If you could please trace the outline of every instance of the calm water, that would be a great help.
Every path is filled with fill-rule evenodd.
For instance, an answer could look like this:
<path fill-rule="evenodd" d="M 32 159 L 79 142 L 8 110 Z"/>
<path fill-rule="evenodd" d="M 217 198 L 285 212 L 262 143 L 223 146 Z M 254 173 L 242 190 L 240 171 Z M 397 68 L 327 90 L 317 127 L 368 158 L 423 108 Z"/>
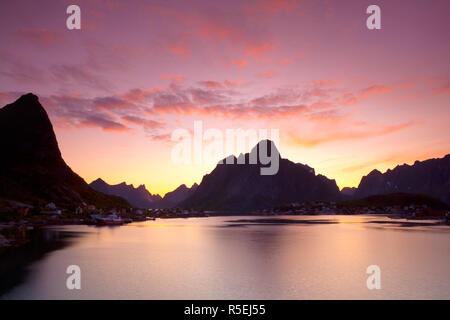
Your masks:
<path fill-rule="evenodd" d="M 89 299 L 93 298 L 132 299 L 379 299 L 450 299 L 450 227 L 417 222 L 412 224 L 403 220 L 393 220 L 383 217 L 351 216 L 287 217 L 217 217 L 186 219 L 169 219 L 135 223 L 119 227 L 69 226 L 51 228 L 46 231 L 48 238 L 59 239 L 70 233 L 68 243 L 40 257 L 21 272 L 21 281 L 2 295 L 3 299 Z M 81 266 L 82 290 L 66 290 L 66 267 L 73 264 Z M 381 267 L 381 290 L 368 290 L 366 286 L 366 267 L 373 264 Z"/>

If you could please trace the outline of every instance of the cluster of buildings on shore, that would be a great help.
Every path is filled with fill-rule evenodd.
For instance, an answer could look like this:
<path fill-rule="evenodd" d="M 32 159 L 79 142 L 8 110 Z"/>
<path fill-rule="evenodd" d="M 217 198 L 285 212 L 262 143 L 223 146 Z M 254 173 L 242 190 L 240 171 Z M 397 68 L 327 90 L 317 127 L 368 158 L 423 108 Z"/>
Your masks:
<path fill-rule="evenodd" d="M 357 214 L 386 214 L 395 215 L 404 218 L 444 218 L 450 216 L 450 211 L 434 209 L 426 205 L 417 205 L 413 204 L 404 206 L 397 205 L 387 206 L 346 206 L 335 202 L 331 202 L 315 201 L 317 202 L 297 203 L 293 203 L 283 206 L 267 209 L 261 211 L 262 214 L 277 215 L 277 214 L 306 215 L 323 215 L 344 214 L 348 214 L 352 215 Z"/>
<path fill-rule="evenodd" d="M 32 206 L 21 202 L 5 200 L 0 206 L 0 214 L 5 214 L 19 218 L 34 217 L 38 216 L 47 221 L 56 221 L 64 219 L 65 221 L 74 220 L 78 221 L 83 220 L 87 220 L 94 216 L 107 216 L 111 215 L 131 219 L 135 221 L 144 220 L 148 217 L 156 218 L 157 217 L 163 218 L 182 217 L 198 217 L 207 215 L 201 211 L 189 210 L 177 208 L 153 209 L 125 208 L 111 208 L 107 209 L 99 208 L 93 205 L 83 204 L 71 209 L 63 208 L 58 207 L 55 203 L 51 202 L 43 206 Z"/>
<path fill-rule="evenodd" d="M 204 212 L 191 209 L 171 208 L 166 208 L 164 209 L 148 209 L 149 215 L 153 217 L 167 218 L 178 217 L 205 217 L 209 215 Z"/>
<path fill-rule="evenodd" d="M 129 208 L 114 208 L 108 209 L 96 208 L 96 206 L 83 204 L 72 209 L 65 209 L 58 207 L 55 203 L 51 202 L 43 206 L 34 206 L 19 202 L 15 201 L 4 201 L 3 205 L 0 208 L 0 213 L 6 214 L 9 213 L 14 213 L 20 216 L 35 215 L 58 216 L 62 215 L 64 213 L 79 215 L 88 214 L 131 214 L 142 215 L 146 213 L 146 210 L 141 209 Z"/>
<path fill-rule="evenodd" d="M 33 223 L 31 225 L 62 224 L 95 224 L 96 220 L 93 216 L 118 216 L 128 222 L 145 220 L 149 214 L 147 210 L 132 208 L 112 208 L 108 209 L 96 208 L 96 206 L 83 204 L 74 208 L 68 209 L 59 207 L 54 203 L 49 203 L 43 206 L 33 206 L 19 202 L 13 201 L 3 201 L 0 206 L 0 213 L 3 217 L 2 221 L 16 221 L 18 225 Z"/>
<path fill-rule="evenodd" d="M 268 209 L 263 209 L 261 212 L 262 214 L 275 215 L 279 214 L 304 215 L 335 214 L 337 213 L 337 206 L 336 202 L 324 202 L 319 201 L 315 202 L 308 202 L 302 203 L 294 202 L 289 204 L 276 207 Z"/>

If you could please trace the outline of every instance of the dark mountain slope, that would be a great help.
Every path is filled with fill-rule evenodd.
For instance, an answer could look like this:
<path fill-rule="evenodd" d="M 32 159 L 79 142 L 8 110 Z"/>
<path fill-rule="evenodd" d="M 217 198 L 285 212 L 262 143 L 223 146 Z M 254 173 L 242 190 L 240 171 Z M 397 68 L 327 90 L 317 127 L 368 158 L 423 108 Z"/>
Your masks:
<path fill-rule="evenodd" d="M 125 207 L 129 206 L 126 200 L 116 197 L 112 197 L 98 192 L 89 187 L 86 182 L 69 168 L 62 158 L 52 125 L 45 110 L 39 102 L 38 97 L 30 93 L 22 96 L 13 103 L 0 109 L 0 197 L 31 203 L 36 201 L 45 202 L 53 202 L 61 206 L 72 206 L 84 203 L 91 204 L 101 207 Z"/>

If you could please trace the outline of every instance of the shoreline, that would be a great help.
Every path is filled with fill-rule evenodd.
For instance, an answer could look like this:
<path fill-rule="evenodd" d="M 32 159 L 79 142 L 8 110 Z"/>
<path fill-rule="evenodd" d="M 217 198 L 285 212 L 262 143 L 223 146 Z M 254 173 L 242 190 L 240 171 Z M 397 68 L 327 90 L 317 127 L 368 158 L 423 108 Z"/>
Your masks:
<path fill-rule="evenodd" d="M 47 219 L 25 219 L 0 223 L 0 257 L 9 251 L 23 246 L 32 241 L 31 235 L 37 230 L 50 226 L 83 225 L 94 225 L 99 227 L 103 227 L 97 224 L 91 219 L 81 219 L 83 218 L 70 219 L 69 218 L 56 220 Z M 158 217 L 148 217 L 136 219 L 129 219 L 128 222 L 121 225 L 116 225 L 119 227 L 134 222 L 152 221 L 157 219 L 177 219 L 218 217 L 222 216 L 229 217 L 250 216 L 254 217 L 275 218 L 282 216 L 352 216 L 360 215 L 369 216 L 383 216 L 394 220 L 403 219 L 413 221 L 421 221 L 426 220 L 441 221 L 442 224 L 449 225 L 449 221 L 437 216 L 419 217 L 410 217 L 398 214 L 384 213 L 374 213 L 370 214 L 364 213 L 359 214 L 349 213 L 332 213 L 296 214 L 290 213 L 268 214 L 257 212 L 249 213 L 239 212 L 211 212 L 210 215 L 194 216 L 179 215 Z"/>

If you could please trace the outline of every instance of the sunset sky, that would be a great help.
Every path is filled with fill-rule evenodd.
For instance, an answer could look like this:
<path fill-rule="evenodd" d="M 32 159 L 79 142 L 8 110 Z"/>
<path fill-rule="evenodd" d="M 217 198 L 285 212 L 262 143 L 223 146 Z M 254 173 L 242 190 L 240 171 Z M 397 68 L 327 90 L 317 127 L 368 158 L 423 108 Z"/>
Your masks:
<path fill-rule="evenodd" d="M 183 183 L 189 186 L 214 169 L 215 163 L 177 165 L 171 161 L 171 151 L 176 142 L 171 141 L 171 133 L 178 128 L 193 130 L 194 120 L 202 120 L 205 128 L 280 129 L 280 156 L 308 165 L 337 182 L 339 187 L 357 186 L 361 178 L 375 168 L 383 171 L 401 164 L 450 154 L 450 18 L 450 1 L 378 1 L 307 1 L 297 0 L 230 1 L 192 0 L 127 1 L 107 0 L 72 1 L 0 1 L 0 106 L 14 101 L 23 93 L 34 92 L 52 120 L 63 157 L 70 167 L 88 182 L 100 177 L 110 184 L 125 182 L 136 185 L 145 184 L 151 193 L 165 194 Z M 76 3 L 81 9 L 81 30 L 67 30 L 66 7 Z M 381 30 L 368 30 L 366 8 L 373 3 L 381 7 Z"/>

